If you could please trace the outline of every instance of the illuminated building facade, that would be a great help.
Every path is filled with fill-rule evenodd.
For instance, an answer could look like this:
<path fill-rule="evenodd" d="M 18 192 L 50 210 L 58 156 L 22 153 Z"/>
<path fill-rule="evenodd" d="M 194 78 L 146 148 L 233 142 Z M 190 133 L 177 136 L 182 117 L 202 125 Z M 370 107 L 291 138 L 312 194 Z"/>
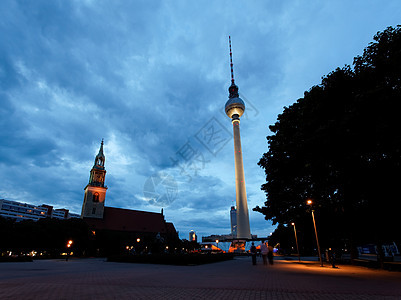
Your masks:
<path fill-rule="evenodd" d="M 232 236 L 230 234 L 224 235 L 213 234 L 209 236 L 202 236 L 202 241 L 203 243 L 210 242 L 215 242 L 217 239 L 220 242 L 230 241 L 232 240 Z"/>
<path fill-rule="evenodd" d="M 189 241 L 193 241 L 197 242 L 197 237 L 196 233 L 192 230 L 189 232 Z"/>
<path fill-rule="evenodd" d="M 29 220 L 38 221 L 39 219 L 48 218 L 62 219 L 79 218 L 81 215 L 71 213 L 66 209 L 53 209 L 53 206 L 43 204 L 39 206 L 20 202 L 13 201 L 2 199 L 0 199 L 0 216 L 18 221 L 25 220 Z"/>
<path fill-rule="evenodd" d="M 243 101 L 239 96 L 238 90 L 238 86 L 235 86 L 233 69 L 231 45 L 231 41 L 229 37 L 230 53 L 231 79 L 231 85 L 229 88 L 229 98 L 225 105 L 225 113 L 232 120 L 234 137 L 234 147 L 235 167 L 236 189 L 237 229 L 237 239 L 250 239 L 251 237 L 247 199 L 245 181 L 240 134 L 240 118 L 245 110 L 245 105 Z"/>

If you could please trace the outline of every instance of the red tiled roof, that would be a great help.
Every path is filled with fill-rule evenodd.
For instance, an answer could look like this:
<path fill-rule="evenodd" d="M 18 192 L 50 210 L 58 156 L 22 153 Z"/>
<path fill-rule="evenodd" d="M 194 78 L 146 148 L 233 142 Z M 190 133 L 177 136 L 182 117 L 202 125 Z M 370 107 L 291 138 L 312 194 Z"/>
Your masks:
<path fill-rule="evenodd" d="M 110 207 L 104 207 L 104 215 L 103 219 L 85 218 L 84 219 L 92 229 L 105 229 L 109 230 L 122 231 L 163 233 L 170 232 L 171 228 L 175 230 L 173 223 L 165 223 L 164 217 L 161 213 L 157 213 L 125 209 Z"/>

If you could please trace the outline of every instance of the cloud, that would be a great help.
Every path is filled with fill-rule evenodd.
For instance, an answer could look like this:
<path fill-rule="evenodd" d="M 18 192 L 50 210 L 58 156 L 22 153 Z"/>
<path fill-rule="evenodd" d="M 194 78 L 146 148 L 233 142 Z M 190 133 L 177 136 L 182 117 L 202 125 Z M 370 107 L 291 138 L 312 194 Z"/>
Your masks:
<path fill-rule="evenodd" d="M 249 207 L 263 204 L 264 196 L 259 187 L 266 180 L 263 171 L 256 164 L 267 147 L 268 125 L 273 123 L 284 106 L 292 103 L 333 68 L 348 63 L 368 44 L 374 33 L 398 22 L 401 6 L 398 1 L 387 1 L 385 6 L 380 1 L 320 3 L 286 2 L 237 2 L 227 1 L 212 3 L 177 1 L 122 1 L 105 2 L 88 1 L 0 1 L 0 198 L 38 204 L 45 203 L 80 213 L 85 185 L 102 137 L 105 141 L 107 205 L 160 212 L 160 207 L 144 199 L 143 188 L 147 179 L 158 172 L 170 173 L 178 183 L 177 198 L 165 209 L 166 219 L 173 222 L 184 238 L 187 230 L 193 229 L 205 235 L 229 232 L 229 210 L 235 198 L 232 139 L 214 152 L 197 138 L 197 134 L 210 122 L 221 122 L 221 130 L 232 131 L 230 120 L 223 113 L 230 77 L 227 37 L 232 36 L 235 79 L 247 104 L 247 116 L 240 121 Z M 261 215 L 250 211 L 252 231 L 264 234 L 270 225 Z M 185 162 L 181 152 L 189 145 L 197 151 L 197 166 L 192 159 Z"/>

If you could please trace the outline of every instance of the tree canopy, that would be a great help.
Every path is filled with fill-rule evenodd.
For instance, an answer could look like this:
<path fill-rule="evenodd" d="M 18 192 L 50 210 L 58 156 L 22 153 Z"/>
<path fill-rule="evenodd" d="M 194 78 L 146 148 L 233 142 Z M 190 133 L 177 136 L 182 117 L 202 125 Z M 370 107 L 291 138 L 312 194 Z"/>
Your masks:
<path fill-rule="evenodd" d="M 374 36 L 374 40 L 364 50 L 363 55 L 354 58 L 353 67 L 347 65 L 332 72 L 322 78 L 321 84 L 314 86 L 292 105 L 288 107 L 278 116 L 277 122 L 269 127 L 273 134 L 267 137 L 269 148 L 257 164 L 265 170 L 266 180 L 261 189 L 266 193 L 266 201 L 262 207 L 257 206 L 254 210 L 263 213 L 267 220 L 272 220 L 274 224 L 288 224 L 293 221 L 305 222 L 307 216 L 311 218 L 307 211 L 306 200 L 312 199 L 317 213 L 323 243 L 327 244 L 335 240 L 353 240 L 360 243 L 396 240 L 399 235 L 398 212 L 396 208 L 400 199 L 401 166 L 400 161 L 401 147 L 400 116 L 397 108 L 401 100 L 401 26 L 390 27 Z"/>

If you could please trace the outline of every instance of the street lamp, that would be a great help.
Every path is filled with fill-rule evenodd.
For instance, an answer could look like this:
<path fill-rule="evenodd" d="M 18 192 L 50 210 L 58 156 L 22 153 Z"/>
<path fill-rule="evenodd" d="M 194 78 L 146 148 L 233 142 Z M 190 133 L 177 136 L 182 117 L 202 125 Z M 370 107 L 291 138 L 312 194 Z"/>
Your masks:
<path fill-rule="evenodd" d="M 136 243 L 135 249 L 136 253 L 141 254 L 142 250 L 142 244 L 140 243 L 141 241 L 141 239 L 139 238 L 136 239 L 137 245 Z"/>
<path fill-rule="evenodd" d="M 67 246 L 66 261 L 68 261 L 68 257 L 69 259 L 71 244 L 72 246 L 73 242 L 74 241 L 70 240 L 67 242 L 66 248 Z"/>
<path fill-rule="evenodd" d="M 322 267 L 323 267 L 323 261 L 322 259 L 320 247 L 318 237 L 316 226 L 314 215 L 314 209 L 312 207 L 313 201 L 311 200 L 307 200 L 307 204 L 311 206 L 311 209 L 313 221 L 315 233 L 316 239 L 317 244 L 318 248 L 319 259 Z"/>
<path fill-rule="evenodd" d="M 298 244 L 296 229 L 295 224 L 293 221 L 291 224 L 292 226 L 293 224 L 295 237 L 296 242 L 297 250 L 299 261 L 300 263 L 300 254 Z"/>

